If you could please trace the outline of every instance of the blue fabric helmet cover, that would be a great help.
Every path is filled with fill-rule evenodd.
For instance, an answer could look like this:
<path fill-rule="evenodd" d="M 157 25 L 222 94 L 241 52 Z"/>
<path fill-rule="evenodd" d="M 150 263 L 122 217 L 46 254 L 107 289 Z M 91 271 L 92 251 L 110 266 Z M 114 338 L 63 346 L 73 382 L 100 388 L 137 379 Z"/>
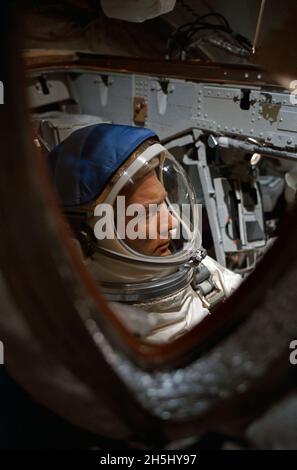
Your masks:
<path fill-rule="evenodd" d="M 88 203 L 98 197 L 112 176 L 138 147 L 146 140 L 152 137 L 158 139 L 157 135 L 152 131 L 146 128 L 141 128 L 123 125 L 103 124 L 96 124 L 76 130 L 61 143 L 56 146 L 49 154 L 49 163 L 55 189 L 63 206 L 70 207 Z"/>

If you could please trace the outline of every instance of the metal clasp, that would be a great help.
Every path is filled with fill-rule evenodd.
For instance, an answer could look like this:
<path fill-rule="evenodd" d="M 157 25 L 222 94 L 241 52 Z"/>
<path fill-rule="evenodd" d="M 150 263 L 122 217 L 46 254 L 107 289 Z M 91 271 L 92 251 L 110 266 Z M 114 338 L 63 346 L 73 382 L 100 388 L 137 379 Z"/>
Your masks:
<path fill-rule="evenodd" d="M 195 250 L 194 250 L 192 254 L 188 263 L 186 263 L 186 266 L 189 267 L 195 267 L 199 265 L 207 255 L 207 251 L 203 248 Z"/>

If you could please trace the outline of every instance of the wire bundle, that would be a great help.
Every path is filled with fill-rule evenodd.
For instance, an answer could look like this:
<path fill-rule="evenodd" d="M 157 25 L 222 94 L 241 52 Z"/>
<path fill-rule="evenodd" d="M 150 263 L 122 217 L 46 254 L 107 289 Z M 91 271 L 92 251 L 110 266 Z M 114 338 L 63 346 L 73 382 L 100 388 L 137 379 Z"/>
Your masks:
<path fill-rule="evenodd" d="M 248 39 L 242 35 L 234 31 L 225 17 L 221 14 L 216 12 L 212 12 L 202 15 L 198 15 L 190 6 L 186 4 L 184 0 L 179 0 L 180 4 L 191 14 L 195 17 L 194 21 L 179 26 L 170 36 L 167 43 L 165 59 L 172 59 L 173 55 L 180 59 L 184 59 L 186 55 L 193 43 L 194 38 L 196 34 L 206 30 L 213 32 L 226 33 L 237 45 L 237 50 L 239 45 L 248 55 L 252 50 L 252 45 Z"/>

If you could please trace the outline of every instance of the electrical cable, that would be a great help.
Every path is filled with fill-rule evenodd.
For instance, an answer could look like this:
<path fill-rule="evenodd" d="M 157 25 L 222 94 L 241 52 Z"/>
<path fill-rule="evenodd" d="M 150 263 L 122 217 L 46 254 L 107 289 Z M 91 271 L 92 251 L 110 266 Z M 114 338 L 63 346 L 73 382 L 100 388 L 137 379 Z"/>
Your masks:
<path fill-rule="evenodd" d="M 232 37 L 243 49 L 250 53 L 251 53 L 252 45 L 248 39 L 239 33 L 234 32 L 226 18 L 221 14 L 216 12 L 212 12 L 202 15 L 198 15 L 195 10 L 190 7 L 184 0 L 179 0 L 179 3 L 190 13 L 195 17 L 195 20 L 179 26 L 170 36 L 167 43 L 166 52 L 166 58 L 170 59 L 174 50 L 177 50 L 178 54 L 181 55 L 183 51 L 185 53 L 192 43 L 191 40 L 198 32 L 208 29 L 220 33 L 225 33 Z M 212 19 L 215 20 L 220 20 L 221 24 L 215 24 L 208 21 Z"/>

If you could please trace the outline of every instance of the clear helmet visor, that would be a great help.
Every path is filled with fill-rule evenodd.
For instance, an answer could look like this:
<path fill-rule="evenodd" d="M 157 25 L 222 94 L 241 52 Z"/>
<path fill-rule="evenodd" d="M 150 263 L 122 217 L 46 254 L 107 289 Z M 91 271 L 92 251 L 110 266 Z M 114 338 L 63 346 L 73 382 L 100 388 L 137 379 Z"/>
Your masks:
<path fill-rule="evenodd" d="M 132 156 L 120 170 L 116 176 L 116 180 L 105 202 L 113 206 L 115 242 L 109 244 L 109 248 L 133 259 L 145 262 L 166 264 L 187 262 L 195 249 L 199 248 L 201 244 L 198 228 L 199 213 L 193 190 L 182 167 L 168 151 L 161 144 L 157 143 L 150 146 L 140 154 Z"/>

